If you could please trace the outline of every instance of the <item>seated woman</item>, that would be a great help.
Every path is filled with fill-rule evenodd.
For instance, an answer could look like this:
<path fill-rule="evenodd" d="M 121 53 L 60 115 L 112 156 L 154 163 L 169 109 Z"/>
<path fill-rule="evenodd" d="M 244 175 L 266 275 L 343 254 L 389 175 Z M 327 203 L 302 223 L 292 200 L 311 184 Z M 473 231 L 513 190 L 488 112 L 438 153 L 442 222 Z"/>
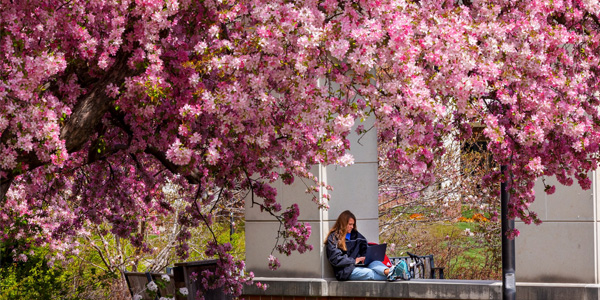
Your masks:
<path fill-rule="evenodd" d="M 337 280 L 387 280 L 392 281 L 398 278 L 408 279 L 406 272 L 406 264 L 402 260 L 397 264 L 389 268 L 380 261 L 374 261 L 364 267 L 358 267 L 354 265 L 363 262 L 364 262 L 367 245 L 367 241 L 364 236 L 357 231 L 356 222 L 356 218 L 352 212 L 346 210 L 340 214 L 336 222 L 330 231 L 325 242 L 327 258 L 332 266 Z"/>

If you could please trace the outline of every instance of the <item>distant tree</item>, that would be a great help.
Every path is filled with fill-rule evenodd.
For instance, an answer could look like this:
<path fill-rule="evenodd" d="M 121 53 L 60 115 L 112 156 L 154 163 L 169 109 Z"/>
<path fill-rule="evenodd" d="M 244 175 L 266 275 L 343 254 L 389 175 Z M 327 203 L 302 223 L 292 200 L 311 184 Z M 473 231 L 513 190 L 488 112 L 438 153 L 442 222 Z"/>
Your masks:
<path fill-rule="evenodd" d="M 498 217 L 500 206 L 500 185 L 490 186 L 482 179 L 497 171 L 499 166 L 491 160 L 491 154 L 484 148 L 487 143 L 480 131 L 467 140 L 453 135 L 448 136 L 445 144 L 448 150 L 444 155 L 434 158 L 435 167 L 431 171 L 435 176 L 435 181 L 426 184 L 414 181 L 411 174 L 388 168 L 385 162 L 385 157 L 380 158 L 379 175 L 379 206 L 380 240 L 392 245 L 390 255 L 395 256 L 406 255 L 407 251 L 421 255 L 434 254 L 436 266 L 445 266 L 446 278 L 463 279 L 499 279 L 498 274 L 501 266 L 500 255 L 500 221 Z M 387 153 L 386 144 L 379 144 L 380 153 Z M 474 258 L 468 257 L 467 252 L 477 254 Z M 463 225 L 469 227 L 460 229 Z"/>

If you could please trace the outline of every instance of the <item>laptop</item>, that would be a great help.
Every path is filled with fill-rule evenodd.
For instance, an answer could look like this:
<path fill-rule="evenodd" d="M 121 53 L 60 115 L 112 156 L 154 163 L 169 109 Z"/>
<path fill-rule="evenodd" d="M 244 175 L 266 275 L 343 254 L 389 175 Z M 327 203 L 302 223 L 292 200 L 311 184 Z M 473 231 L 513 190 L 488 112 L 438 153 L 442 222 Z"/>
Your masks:
<path fill-rule="evenodd" d="M 387 244 L 383 243 L 385 244 L 369 245 L 368 245 L 366 253 L 364 262 L 363 263 L 355 264 L 355 266 L 359 267 L 363 267 L 368 266 L 371 262 L 376 261 L 384 261 L 387 245 Z"/>

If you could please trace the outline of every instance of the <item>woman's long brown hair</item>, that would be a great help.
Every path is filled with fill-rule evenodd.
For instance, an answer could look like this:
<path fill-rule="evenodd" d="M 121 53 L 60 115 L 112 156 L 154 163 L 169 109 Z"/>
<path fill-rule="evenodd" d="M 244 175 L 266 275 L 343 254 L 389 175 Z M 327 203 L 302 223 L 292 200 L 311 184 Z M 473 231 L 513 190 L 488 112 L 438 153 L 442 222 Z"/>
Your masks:
<path fill-rule="evenodd" d="M 355 222 L 353 230 L 357 230 L 356 219 L 353 213 L 348 210 L 346 210 L 339 215 L 334 225 L 331 229 L 327 235 L 327 238 L 324 243 L 326 244 L 329 236 L 333 233 L 337 240 L 337 247 L 343 251 L 347 251 L 345 240 L 345 235 L 347 234 L 346 230 L 350 219 L 353 219 Z"/>

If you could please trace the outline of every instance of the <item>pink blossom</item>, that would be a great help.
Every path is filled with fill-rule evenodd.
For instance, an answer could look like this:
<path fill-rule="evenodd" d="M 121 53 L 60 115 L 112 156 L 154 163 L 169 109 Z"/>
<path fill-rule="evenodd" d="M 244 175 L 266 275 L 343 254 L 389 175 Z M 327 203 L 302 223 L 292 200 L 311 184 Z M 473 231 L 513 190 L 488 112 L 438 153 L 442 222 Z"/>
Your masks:
<path fill-rule="evenodd" d="M 527 164 L 526 168 L 537 176 L 543 175 L 544 167 L 541 163 L 541 159 L 540 157 L 536 157 L 532 159 L 531 159 L 529 163 Z"/>
<path fill-rule="evenodd" d="M 166 153 L 167 157 L 174 163 L 179 165 L 183 165 L 188 164 L 191 158 L 192 150 L 187 148 L 183 146 L 179 139 L 176 139 L 169 149 Z"/>
<path fill-rule="evenodd" d="M 548 195 L 554 194 L 556 190 L 556 186 L 554 185 L 550 186 L 546 186 L 545 191 Z"/>
<path fill-rule="evenodd" d="M 329 50 L 334 57 L 338 59 L 343 60 L 345 55 L 350 47 L 350 43 L 346 40 L 339 40 L 332 42 L 332 43 L 329 49 Z"/>
<path fill-rule="evenodd" d="M 348 116 L 338 116 L 335 121 L 337 131 L 342 132 L 349 131 L 354 124 L 354 117 L 350 115 L 346 115 Z"/>
<path fill-rule="evenodd" d="M 274 270 L 278 269 L 280 267 L 280 263 L 277 258 L 272 255 L 271 254 L 268 258 L 269 262 L 269 269 Z"/>
<path fill-rule="evenodd" d="M 207 44 L 203 41 L 200 41 L 194 48 L 194 49 L 198 54 L 202 54 L 205 50 L 207 48 Z"/>
<path fill-rule="evenodd" d="M 348 166 L 354 163 L 354 158 L 351 154 L 347 153 L 343 156 L 338 158 L 336 162 L 338 164 L 341 166 Z"/>
<path fill-rule="evenodd" d="M 146 286 L 148 290 L 153 291 L 157 291 L 158 287 L 154 281 L 150 281 L 152 282 L 149 282 Z"/>
<path fill-rule="evenodd" d="M 114 83 L 110 83 L 106 88 L 106 92 L 109 96 L 116 99 L 119 94 L 120 93 L 118 88 Z"/>
<path fill-rule="evenodd" d="M 28 258 L 27 255 L 26 255 L 22 253 L 18 255 L 17 260 L 23 262 L 27 262 Z"/>

